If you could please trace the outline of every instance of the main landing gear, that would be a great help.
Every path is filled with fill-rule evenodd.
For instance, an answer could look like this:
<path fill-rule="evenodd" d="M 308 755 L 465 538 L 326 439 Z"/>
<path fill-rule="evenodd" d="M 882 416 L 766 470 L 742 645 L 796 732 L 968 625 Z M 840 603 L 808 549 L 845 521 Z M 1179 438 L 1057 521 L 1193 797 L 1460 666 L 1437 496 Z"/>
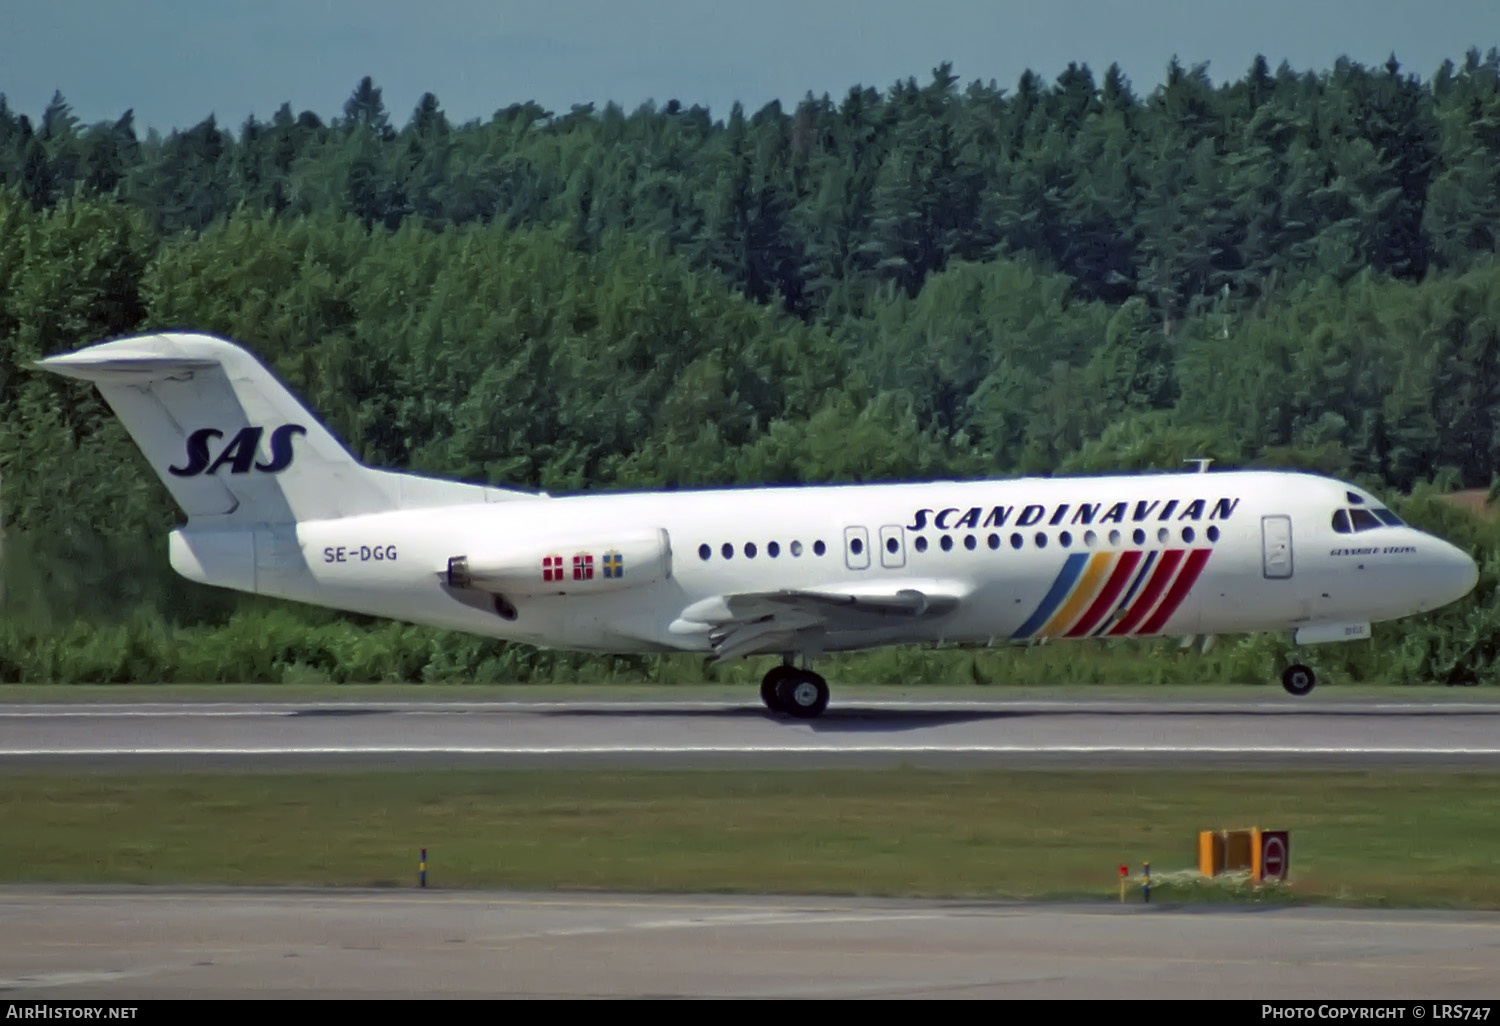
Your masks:
<path fill-rule="evenodd" d="M 764 676 L 761 685 L 761 699 L 768 709 L 800 718 L 813 719 L 823 712 L 829 701 L 829 688 L 823 677 L 809 669 L 799 669 L 787 663 L 773 668 Z"/>
<path fill-rule="evenodd" d="M 1294 664 L 1286 669 L 1282 675 L 1282 683 L 1285 690 L 1292 695 L 1301 696 L 1308 694 L 1315 687 L 1316 679 L 1313 669 L 1301 664 Z"/>

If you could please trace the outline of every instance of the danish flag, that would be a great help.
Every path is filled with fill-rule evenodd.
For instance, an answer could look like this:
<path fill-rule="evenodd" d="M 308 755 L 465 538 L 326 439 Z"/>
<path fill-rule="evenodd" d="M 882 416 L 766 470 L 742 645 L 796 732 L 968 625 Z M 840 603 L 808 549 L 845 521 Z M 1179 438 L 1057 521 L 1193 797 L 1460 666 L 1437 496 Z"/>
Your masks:
<path fill-rule="evenodd" d="M 558 555 L 549 555 L 542 558 L 542 576 L 544 581 L 563 581 L 563 564 L 562 557 Z"/>
<path fill-rule="evenodd" d="M 594 576 L 594 558 L 592 554 L 580 553 L 573 556 L 573 580 L 591 580 Z"/>

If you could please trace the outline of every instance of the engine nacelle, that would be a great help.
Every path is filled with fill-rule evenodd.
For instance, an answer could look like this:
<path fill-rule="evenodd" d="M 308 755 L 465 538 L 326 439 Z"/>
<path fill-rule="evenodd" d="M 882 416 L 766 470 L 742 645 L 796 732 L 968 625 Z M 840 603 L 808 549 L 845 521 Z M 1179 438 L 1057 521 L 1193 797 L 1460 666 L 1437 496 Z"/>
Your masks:
<path fill-rule="evenodd" d="M 490 547 L 473 554 L 451 556 L 446 569 L 447 584 L 454 589 L 476 589 L 512 596 L 605 593 L 650 583 L 671 577 L 671 553 L 668 533 L 662 528 L 547 539 L 522 539 L 511 545 Z"/>

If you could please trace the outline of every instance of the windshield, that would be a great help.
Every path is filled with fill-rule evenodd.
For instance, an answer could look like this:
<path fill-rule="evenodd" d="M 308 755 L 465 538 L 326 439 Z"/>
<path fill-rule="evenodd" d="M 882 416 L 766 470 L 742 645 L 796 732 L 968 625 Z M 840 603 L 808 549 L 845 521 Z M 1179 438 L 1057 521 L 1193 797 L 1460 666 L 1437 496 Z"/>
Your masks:
<path fill-rule="evenodd" d="M 1333 532 L 1341 534 L 1358 533 L 1379 528 L 1383 526 L 1403 526 L 1404 522 L 1391 511 L 1383 507 L 1369 507 L 1356 506 L 1346 509 L 1338 509 L 1333 512 L 1331 521 Z M 1356 497 L 1350 492 L 1350 498 Z"/>

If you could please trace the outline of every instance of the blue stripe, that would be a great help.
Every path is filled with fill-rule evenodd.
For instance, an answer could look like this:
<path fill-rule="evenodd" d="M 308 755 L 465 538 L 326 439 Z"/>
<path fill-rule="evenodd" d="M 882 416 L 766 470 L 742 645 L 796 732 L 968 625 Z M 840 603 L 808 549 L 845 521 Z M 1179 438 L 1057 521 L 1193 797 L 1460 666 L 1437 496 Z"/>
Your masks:
<path fill-rule="evenodd" d="M 1069 556 L 1041 604 L 1027 621 L 1012 634 L 1011 638 L 1022 638 L 1027 637 L 1039 630 L 1062 603 L 1076 583 L 1088 559 L 1088 555 L 1084 553 L 1076 553 Z"/>
<path fill-rule="evenodd" d="M 1090 636 L 1095 637 L 1100 635 L 1116 624 L 1118 614 L 1127 607 L 1149 575 L 1159 554 L 1159 551 L 1150 551 L 1147 555 L 1129 589 L 1110 614 L 1105 617 Z"/>

